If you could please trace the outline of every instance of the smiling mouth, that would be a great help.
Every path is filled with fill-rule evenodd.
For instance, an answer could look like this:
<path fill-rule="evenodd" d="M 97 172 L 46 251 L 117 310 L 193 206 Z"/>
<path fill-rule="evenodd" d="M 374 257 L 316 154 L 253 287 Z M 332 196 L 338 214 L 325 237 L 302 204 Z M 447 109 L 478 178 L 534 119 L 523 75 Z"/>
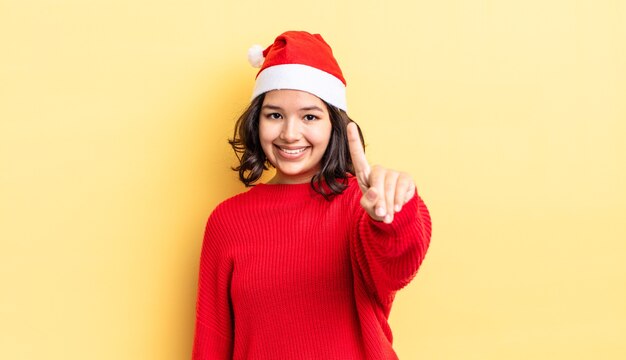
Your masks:
<path fill-rule="evenodd" d="M 275 145 L 279 150 L 287 154 L 292 155 L 296 155 L 301 153 L 305 151 L 308 147 L 304 147 L 297 149 L 289 149 L 283 148 L 279 146 Z"/>

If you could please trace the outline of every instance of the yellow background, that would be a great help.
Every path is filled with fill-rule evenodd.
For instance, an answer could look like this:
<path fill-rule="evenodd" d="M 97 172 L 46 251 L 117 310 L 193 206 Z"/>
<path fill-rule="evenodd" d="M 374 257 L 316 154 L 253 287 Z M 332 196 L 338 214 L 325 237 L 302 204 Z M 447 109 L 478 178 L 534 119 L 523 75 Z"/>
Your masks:
<path fill-rule="evenodd" d="M 0 359 L 187 359 L 191 351 L 199 254 L 206 217 L 218 202 L 245 189 L 229 168 L 236 162 L 228 143 L 235 119 L 248 102 L 256 70 L 247 65 L 246 52 L 251 44 L 269 45 L 278 33 L 292 28 L 318 32 L 331 44 L 347 78 L 350 114 L 365 131 L 368 161 L 412 173 L 433 218 L 433 243 L 416 279 L 398 294 L 390 319 L 400 359 L 625 359 L 626 350 L 626 3 L 617 0 L 437 1 L 292 1 L 0 0 Z"/>

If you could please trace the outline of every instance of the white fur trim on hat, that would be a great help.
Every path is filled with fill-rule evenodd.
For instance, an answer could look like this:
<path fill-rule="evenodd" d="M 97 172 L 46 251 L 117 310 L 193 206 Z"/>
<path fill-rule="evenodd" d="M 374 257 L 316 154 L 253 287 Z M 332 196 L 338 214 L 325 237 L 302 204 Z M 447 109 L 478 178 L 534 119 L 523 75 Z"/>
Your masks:
<path fill-rule="evenodd" d="M 258 74 L 253 92 L 252 99 L 261 94 L 271 90 L 286 89 L 300 90 L 308 92 L 347 112 L 346 89 L 342 81 L 329 73 L 310 66 L 299 64 L 282 64 L 268 67 Z"/>
<path fill-rule="evenodd" d="M 263 52 L 263 48 L 259 45 L 254 45 L 249 48 L 248 53 L 248 60 L 250 64 L 254 67 L 259 68 L 261 67 L 264 61 Z"/>

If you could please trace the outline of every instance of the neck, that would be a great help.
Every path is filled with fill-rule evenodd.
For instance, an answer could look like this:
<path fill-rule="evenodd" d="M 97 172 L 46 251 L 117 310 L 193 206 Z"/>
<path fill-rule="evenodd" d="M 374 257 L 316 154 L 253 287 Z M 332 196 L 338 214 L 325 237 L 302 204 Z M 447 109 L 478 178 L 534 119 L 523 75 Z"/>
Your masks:
<path fill-rule="evenodd" d="M 273 178 L 266 183 L 271 184 L 297 184 L 310 183 L 311 180 L 315 173 L 311 173 L 294 176 L 286 176 L 277 172 Z"/>

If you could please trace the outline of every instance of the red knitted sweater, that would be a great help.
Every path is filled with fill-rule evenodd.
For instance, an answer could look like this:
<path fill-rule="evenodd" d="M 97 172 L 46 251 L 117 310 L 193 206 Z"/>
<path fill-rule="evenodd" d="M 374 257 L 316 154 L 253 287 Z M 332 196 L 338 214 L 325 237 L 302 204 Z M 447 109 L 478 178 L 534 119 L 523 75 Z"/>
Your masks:
<path fill-rule="evenodd" d="M 349 176 L 349 188 L 329 201 L 311 189 L 310 184 L 260 184 L 219 204 L 208 218 L 201 252 L 195 330 L 192 359 L 196 360 L 231 359 L 343 359 L 398 359 L 392 347 L 393 336 L 387 321 L 396 292 L 408 284 L 415 276 L 429 246 L 431 231 L 431 220 L 426 206 L 417 193 L 396 215 L 391 224 L 375 221 L 360 206 L 361 191 L 355 177 Z"/>

